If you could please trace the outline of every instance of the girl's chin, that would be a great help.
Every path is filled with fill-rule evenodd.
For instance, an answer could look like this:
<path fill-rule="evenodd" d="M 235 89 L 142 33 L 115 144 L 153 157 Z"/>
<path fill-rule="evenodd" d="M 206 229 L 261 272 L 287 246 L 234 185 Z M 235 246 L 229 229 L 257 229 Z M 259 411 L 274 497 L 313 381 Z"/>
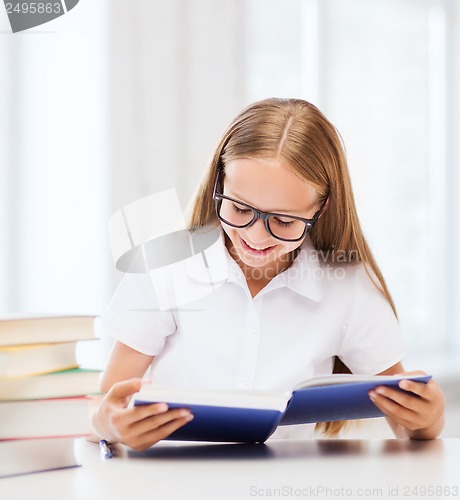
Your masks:
<path fill-rule="evenodd" d="M 260 259 L 256 259 L 252 258 L 252 259 L 241 256 L 240 259 L 247 267 L 256 269 L 259 268 L 263 268 L 269 264 L 270 264 L 270 261 Z"/>

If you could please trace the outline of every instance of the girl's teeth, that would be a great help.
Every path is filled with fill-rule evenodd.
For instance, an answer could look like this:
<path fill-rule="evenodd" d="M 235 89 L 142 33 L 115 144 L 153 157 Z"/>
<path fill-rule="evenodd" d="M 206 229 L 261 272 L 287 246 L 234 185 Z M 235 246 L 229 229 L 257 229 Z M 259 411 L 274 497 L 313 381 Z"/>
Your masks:
<path fill-rule="evenodd" d="M 250 245 L 246 242 L 247 245 L 251 248 L 258 251 L 261 251 L 266 249 L 269 248 L 268 246 L 263 248 L 256 248 Z"/>

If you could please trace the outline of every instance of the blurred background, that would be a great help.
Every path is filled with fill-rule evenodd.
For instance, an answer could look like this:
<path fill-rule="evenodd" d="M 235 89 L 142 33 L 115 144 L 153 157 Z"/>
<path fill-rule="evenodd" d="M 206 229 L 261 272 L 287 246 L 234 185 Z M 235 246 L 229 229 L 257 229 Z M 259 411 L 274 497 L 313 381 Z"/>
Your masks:
<path fill-rule="evenodd" d="M 407 369 L 421 368 L 435 374 L 444 387 L 453 415 L 445 433 L 460 435 L 452 423 L 459 418 L 460 352 L 460 151 L 460 0 L 167 0 L 83 0 L 65 16 L 31 30 L 12 35 L 4 8 L 0 13 L 0 313 L 102 313 L 121 276 L 114 269 L 106 227 L 111 214 L 129 202 L 173 186 L 186 208 L 223 129 L 246 104 L 270 96 L 301 97 L 317 105 L 338 128 L 346 145 L 358 210 L 366 234 L 395 300 L 408 346 Z"/>

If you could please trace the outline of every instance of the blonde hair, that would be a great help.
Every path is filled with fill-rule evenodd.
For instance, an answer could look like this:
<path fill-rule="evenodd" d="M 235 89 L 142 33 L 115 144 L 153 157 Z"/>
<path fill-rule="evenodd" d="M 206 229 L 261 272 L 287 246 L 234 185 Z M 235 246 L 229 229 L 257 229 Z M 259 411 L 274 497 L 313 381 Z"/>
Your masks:
<path fill-rule="evenodd" d="M 294 170 L 298 176 L 315 187 L 320 202 L 329 197 L 327 208 L 309 234 L 315 249 L 322 253 L 326 262 L 340 254 L 343 261 L 363 263 L 371 279 L 388 301 L 396 316 L 396 309 L 382 274 L 363 235 L 357 213 L 343 144 L 339 133 L 318 108 L 305 100 L 271 98 L 254 103 L 243 110 L 233 121 L 222 136 L 194 201 L 190 221 L 190 228 L 218 224 L 212 192 L 219 171 L 221 183 L 224 179 L 226 162 L 237 159 L 248 158 L 276 159 L 284 162 Z M 344 426 L 344 422 L 317 423 L 317 428 L 329 436 L 337 435 Z M 350 371 L 336 356 L 334 368 L 335 374 Z"/>

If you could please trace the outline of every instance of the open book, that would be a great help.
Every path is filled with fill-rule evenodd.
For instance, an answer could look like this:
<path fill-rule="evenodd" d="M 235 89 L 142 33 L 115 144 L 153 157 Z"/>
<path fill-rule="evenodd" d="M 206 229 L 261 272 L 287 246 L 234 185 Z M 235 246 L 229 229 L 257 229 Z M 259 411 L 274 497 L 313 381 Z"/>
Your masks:
<path fill-rule="evenodd" d="M 326 421 L 347 420 L 383 416 L 382 412 L 373 404 L 368 395 L 369 391 L 380 385 L 398 388 L 399 380 L 408 379 L 427 383 L 432 376 L 364 376 L 348 374 L 335 374 L 310 378 L 297 386 L 292 391 L 278 392 L 243 390 L 228 391 L 184 389 L 163 387 L 148 384 L 144 384 L 139 392 L 134 395 L 133 400 L 135 406 L 161 402 L 167 403 L 170 408 L 189 408 L 194 416 L 193 420 L 174 432 L 168 439 L 192 441 L 238 442 L 264 442 L 276 429 L 279 425 L 292 425 Z"/>

